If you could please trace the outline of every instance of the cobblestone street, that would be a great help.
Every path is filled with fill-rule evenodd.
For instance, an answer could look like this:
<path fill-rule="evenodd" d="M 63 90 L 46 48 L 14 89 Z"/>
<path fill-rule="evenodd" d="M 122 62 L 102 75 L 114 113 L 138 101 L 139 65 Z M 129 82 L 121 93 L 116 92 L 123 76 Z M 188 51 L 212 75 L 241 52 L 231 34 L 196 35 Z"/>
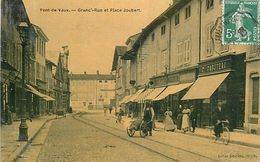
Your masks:
<path fill-rule="evenodd" d="M 208 139 L 174 132 L 166 132 L 160 129 L 156 129 L 151 137 L 141 138 L 140 139 L 139 132 L 135 133 L 134 137 L 128 137 L 125 130 L 125 123 L 117 124 L 113 115 L 104 116 L 101 112 L 84 113 L 83 115 L 70 116 L 53 121 L 50 127 L 48 135 L 44 143 L 38 156 L 38 161 L 110 161 L 192 161 L 251 161 L 255 161 L 256 162 L 260 160 L 260 153 L 259 149 L 233 144 L 225 145 L 222 143 L 214 143 Z M 33 161 L 29 159 L 32 157 L 29 152 L 25 152 L 24 157 L 19 159 L 21 160 L 26 157 L 26 161 Z M 30 152 L 35 154 L 35 151 Z"/>

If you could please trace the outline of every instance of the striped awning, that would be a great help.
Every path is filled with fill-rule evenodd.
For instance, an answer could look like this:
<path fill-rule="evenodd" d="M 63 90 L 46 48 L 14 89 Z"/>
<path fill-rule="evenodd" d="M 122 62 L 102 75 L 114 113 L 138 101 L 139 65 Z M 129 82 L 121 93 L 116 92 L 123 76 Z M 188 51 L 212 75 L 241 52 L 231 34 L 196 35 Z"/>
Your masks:
<path fill-rule="evenodd" d="M 140 94 L 145 90 L 143 89 L 141 89 L 139 90 L 129 98 L 127 102 L 135 102 L 135 100 L 139 95 Z"/>
<path fill-rule="evenodd" d="M 166 87 L 160 87 L 158 88 L 154 88 L 152 92 L 143 99 L 146 100 L 154 100 L 157 96 L 161 94 L 161 92 L 163 92 Z"/>
<path fill-rule="evenodd" d="M 185 84 L 172 85 L 168 86 L 160 95 L 155 98 L 155 100 L 161 100 L 170 95 L 173 94 L 177 93 L 187 88 L 193 84 L 191 83 L 183 83 Z"/>
<path fill-rule="evenodd" d="M 135 102 L 141 102 L 145 100 L 145 96 L 146 97 L 155 89 L 148 89 L 144 91 L 135 99 Z"/>

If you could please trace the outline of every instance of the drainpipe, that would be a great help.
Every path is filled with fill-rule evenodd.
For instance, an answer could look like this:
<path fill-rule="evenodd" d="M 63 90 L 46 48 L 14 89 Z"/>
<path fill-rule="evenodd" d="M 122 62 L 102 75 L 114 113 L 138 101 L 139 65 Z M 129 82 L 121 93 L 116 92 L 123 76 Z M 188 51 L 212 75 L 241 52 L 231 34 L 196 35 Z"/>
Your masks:
<path fill-rule="evenodd" d="M 168 46 L 169 50 L 169 63 L 168 61 L 169 64 L 168 69 L 170 73 L 171 69 L 171 30 L 172 24 L 171 26 L 172 22 L 172 17 L 168 18 L 170 19 L 170 23 L 169 32 L 169 48 Z"/>
<path fill-rule="evenodd" d="M 201 12 L 202 4 L 202 0 L 199 0 L 199 63 L 201 60 L 201 29 L 202 15 L 202 10 Z"/>

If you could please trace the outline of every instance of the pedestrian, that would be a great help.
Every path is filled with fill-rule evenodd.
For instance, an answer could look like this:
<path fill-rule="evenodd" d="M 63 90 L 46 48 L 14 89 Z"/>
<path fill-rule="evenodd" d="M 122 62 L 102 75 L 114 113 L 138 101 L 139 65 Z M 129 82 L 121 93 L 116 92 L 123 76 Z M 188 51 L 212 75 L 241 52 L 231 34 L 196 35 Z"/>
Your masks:
<path fill-rule="evenodd" d="M 223 105 L 224 104 L 220 101 L 219 101 L 216 108 L 214 108 L 213 112 L 213 116 L 214 130 L 214 134 L 215 132 L 216 139 L 220 137 L 220 133 L 224 132 L 223 131 L 223 130 L 221 122 L 222 121 L 225 119 L 224 114 L 222 109 Z"/>
<path fill-rule="evenodd" d="M 154 111 L 149 102 L 146 102 L 143 114 L 143 119 L 145 123 L 149 129 L 149 136 L 152 136 L 152 133 L 153 121 L 152 121 L 154 117 Z"/>
<path fill-rule="evenodd" d="M 121 108 L 120 106 L 118 113 L 117 114 L 117 118 L 116 123 L 121 123 L 122 117 L 124 114 L 124 112 Z"/>
<path fill-rule="evenodd" d="M 190 119 L 192 130 L 193 134 L 194 133 L 197 125 L 197 113 L 193 106 L 191 106 L 190 111 L 191 109 L 190 115 Z"/>
<path fill-rule="evenodd" d="M 185 105 L 183 110 L 182 111 L 183 116 L 182 117 L 182 127 L 181 127 L 185 134 L 189 129 L 190 127 L 189 121 L 189 119 L 190 109 L 186 106 L 188 105 Z"/>
<path fill-rule="evenodd" d="M 183 114 L 182 113 L 183 109 L 182 105 L 179 105 L 179 107 L 177 111 L 177 115 L 178 113 L 177 118 L 177 129 L 181 130 L 182 126 L 182 120 Z"/>
<path fill-rule="evenodd" d="M 168 107 L 166 112 L 164 113 L 165 119 L 165 128 L 164 126 L 165 131 L 174 131 L 175 130 L 175 126 L 174 123 L 172 119 L 172 110 L 171 112 L 169 107 Z"/>
<path fill-rule="evenodd" d="M 5 113 L 6 117 L 6 121 L 5 119 L 6 124 L 12 124 L 12 112 L 11 112 L 8 104 L 6 104 L 6 113 L 5 111 L 6 115 Z"/>
<path fill-rule="evenodd" d="M 105 105 L 104 108 L 104 116 L 106 116 L 107 107 Z"/>
<path fill-rule="evenodd" d="M 109 105 L 109 113 L 111 114 L 113 107 L 112 105 Z"/>

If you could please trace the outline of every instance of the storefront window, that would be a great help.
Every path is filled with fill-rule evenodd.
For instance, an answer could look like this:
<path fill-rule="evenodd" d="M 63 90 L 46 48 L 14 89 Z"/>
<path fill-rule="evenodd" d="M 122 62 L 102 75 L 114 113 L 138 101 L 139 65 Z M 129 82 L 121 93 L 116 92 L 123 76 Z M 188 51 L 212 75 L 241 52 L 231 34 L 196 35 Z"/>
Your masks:
<path fill-rule="evenodd" d="M 255 77 L 257 78 L 252 78 L 252 84 L 253 82 L 252 86 L 253 84 L 252 89 L 252 114 L 258 114 L 259 112 L 259 77 Z"/>

